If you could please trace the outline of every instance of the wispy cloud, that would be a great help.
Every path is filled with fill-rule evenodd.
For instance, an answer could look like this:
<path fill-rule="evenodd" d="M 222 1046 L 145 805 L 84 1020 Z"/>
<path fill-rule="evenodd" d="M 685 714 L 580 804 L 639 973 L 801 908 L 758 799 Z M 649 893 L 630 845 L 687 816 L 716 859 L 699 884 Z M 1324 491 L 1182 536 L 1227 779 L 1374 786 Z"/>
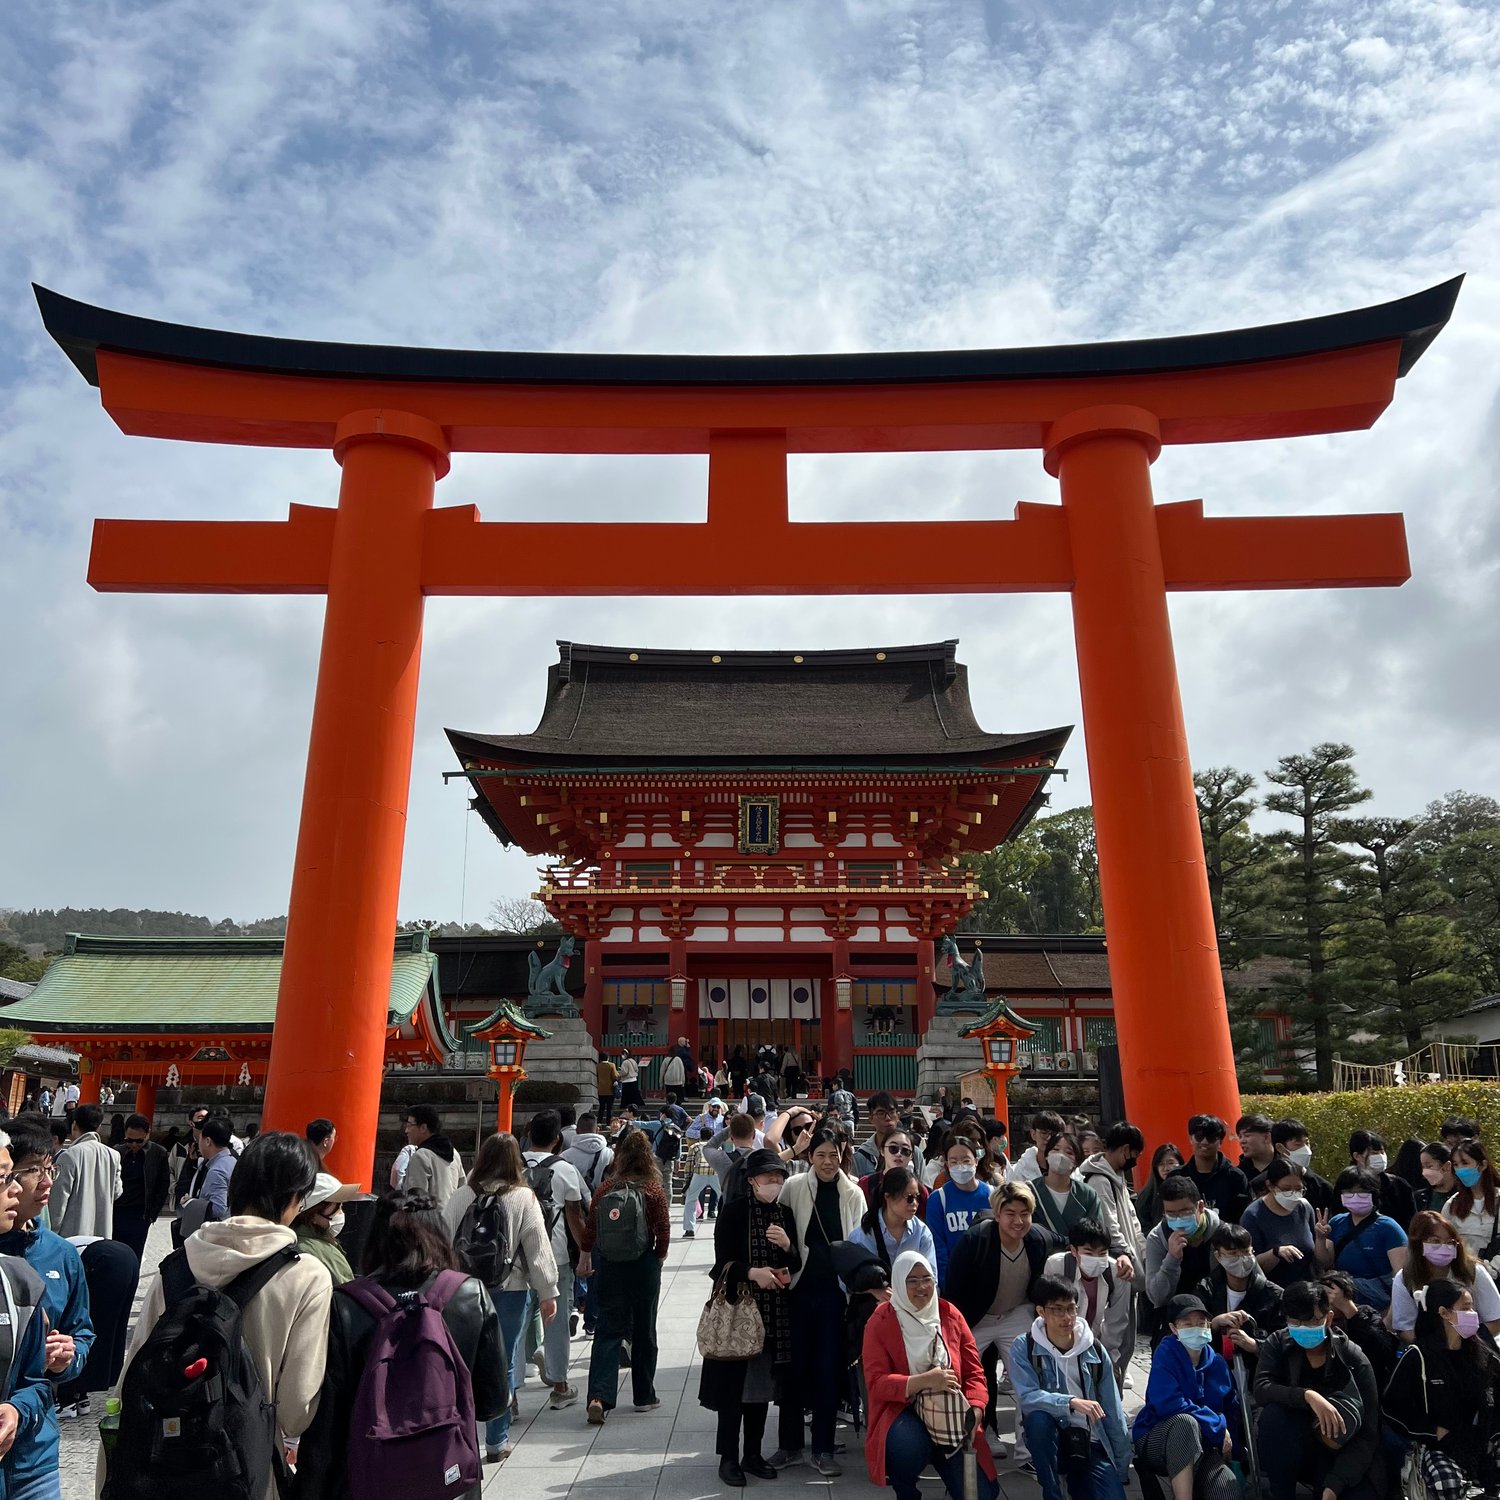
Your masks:
<path fill-rule="evenodd" d="M 280 516 L 289 501 L 332 502 L 338 473 L 323 456 L 174 446 L 122 438 L 38 327 L 26 282 L 180 321 L 312 337 L 474 346 L 736 352 L 1027 344 L 1197 331 L 1359 306 L 1468 270 L 1459 313 L 1371 434 L 1167 452 L 1155 471 L 1160 499 L 1201 495 L 1214 513 L 1402 510 L 1418 576 L 1399 592 L 1181 597 L 1172 608 L 1195 758 L 1256 768 L 1319 737 L 1351 739 L 1382 807 L 1410 808 L 1452 786 L 1499 787 L 1496 428 L 1500 290 L 1494 163 L 1500 156 L 1500 10 L 1448 0 L 1048 6 L 1021 0 L 674 5 L 375 0 L 206 8 L 178 0 L 124 6 L 64 1 L 14 18 L 0 79 L 0 627 L 9 697 L 0 732 L 0 902 L 151 904 L 251 915 L 284 907 L 316 658 L 318 601 L 95 597 L 83 582 L 94 515 Z M 454 916 L 464 878 L 462 793 L 437 779 L 449 763 L 441 726 L 529 728 L 555 638 L 807 646 L 962 635 L 982 718 L 999 729 L 1074 720 L 1080 710 L 1064 599 L 965 599 L 434 602 L 430 611 L 403 911 Z M 1032 454 L 798 460 L 792 503 L 806 517 L 998 515 L 1056 492 Z M 461 458 L 439 496 L 499 515 L 699 514 L 702 461 Z M 468 912 L 527 883 L 525 861 L 470 835 Z M 1081 735 L 1066 798 L 1088 795 Z"/>

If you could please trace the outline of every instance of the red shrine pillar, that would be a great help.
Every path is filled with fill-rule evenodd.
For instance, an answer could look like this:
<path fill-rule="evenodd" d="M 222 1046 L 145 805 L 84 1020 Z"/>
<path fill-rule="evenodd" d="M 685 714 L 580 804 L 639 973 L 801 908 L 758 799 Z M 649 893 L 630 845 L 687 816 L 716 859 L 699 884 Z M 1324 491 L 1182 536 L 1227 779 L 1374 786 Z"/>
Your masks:
<path fill-rule="evenodd" d="M 936 998 L 934 986 L 935 949 L 934 939 L 921 937 L 916 944 L 915 961 L 916 1005 L 916 1024 L 919 1046 L 935 1015 Z"/>
<path fill-rule="evenodd" d="M 156 1083 L 142 1080 L 137 1082 L 135 1094 L 134 1112 L 141 1114 L 154 1123 L 157 1089 Z"/>
<path fill-rule="evenodd" d="M 417 698 L 423 613 L 422 571 L 425 517 L 432 507 L 435 481 L 449 470 L 446 441 L 441 427 L 400 410 L 352 412 L 338 423 L 333 452 L 343 467 L 284 957 L 265 1099 L 263 1128 L 302 1132 L 308 1120 L 322 1115 L 335 1121 L 339 1135 L 328 1168 L 346 1182 L 370 1185 L 374 1158 Z"/>
<path fill-rule="evenodd" d="M 1150 470 L 1162 443 L 1153 415 L 1132 407 L 1101 407 L 1072 413 L 1049 428 L 1044 463 L 1059 480 L 1075 570 L 1072 605 L 1110 967 L 1128 1113 L 1145 1134 L 1148 1153 L 1163 1141 L 1181 1139 L 1189 1115 L 1207 1111 L 1234 1123 L 1240 1110 L 1237 1082 L 1171 635 Z"/>
<path fill-rule="evenodd" d="M 604 1033 L 604 1012 L 602 965 L 602 943 L 597 939 L 590 938 L 584 941 L 585 984 L 582 1003 L 582 1013 L 590 1038 L 596 1049 L 601 1049 L 601 1040 Z"/>

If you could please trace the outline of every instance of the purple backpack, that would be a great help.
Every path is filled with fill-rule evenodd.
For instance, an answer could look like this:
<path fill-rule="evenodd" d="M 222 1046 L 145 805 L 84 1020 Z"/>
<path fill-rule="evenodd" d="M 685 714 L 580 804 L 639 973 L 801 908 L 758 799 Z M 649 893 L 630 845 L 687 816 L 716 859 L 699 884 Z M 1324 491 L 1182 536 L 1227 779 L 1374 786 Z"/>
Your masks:
<path fill-rule="evenodd" d="M 481 1473 L 470 1372 L 441 1313 L 467 1278 L 459 1271 L 441 1271 L 427 1290 L 394 1295 L 367 1277 L 338 1287 L 377 1320 L 368 1359 L 355 1395 L 349 1427 L 348 1476 L 350 1493 L 364 1500 L 454 1500 L 479 1482 Z"/>

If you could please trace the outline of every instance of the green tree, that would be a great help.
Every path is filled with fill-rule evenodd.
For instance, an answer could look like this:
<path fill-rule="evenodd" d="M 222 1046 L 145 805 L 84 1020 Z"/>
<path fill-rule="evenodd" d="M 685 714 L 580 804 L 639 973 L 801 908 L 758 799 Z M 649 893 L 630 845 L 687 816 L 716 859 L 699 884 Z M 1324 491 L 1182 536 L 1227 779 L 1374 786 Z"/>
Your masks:
<path fill-rule="evenodd" d="M 1292 819 L 1292 827 L 1270 833 L 1268 843 L 1275 852 L 1267 888 L 1267 911 L 1279 934 L 1273 946 L 1297 962 L 1299 971 L 1280 980 L 1275 988 L 1293 1024 L 1294 1042 L 1311 1043 L 1318 1088 L 1332 1088 L 1334 1046 L 1348 1038 L 1348 998 L 1335 954 L 1338 929 L 1356 896 L 1356 859 L 1338 843 L 1337 821 L 1372 795 L 1359 785 L 1350 745 L 1325 741 L 1307 753 L 1283 756 L 1265 778 L 1274 788 L 1265 799 L 1266 810 Z"/>
<path fill-rule="evenodd" d="M 986 855 L 968 856 L 961 862 L 974 872 L 988 896 L 961 925 L 963 931 L 1011 931 L 1072 934 L 1103 931 L 1103 923 L 1092 808 L 1083 807 L 1036 819 L 1022 834 Z"/>
<path fill-rule="evenodd" d="M 33 984 L 39 981 L 51 962 L 47 958 L 31 959 L 24 948 L 14 942 L 0 941 L 0 977 Z"/>
<path fill-rule="evenodd" d="M 1462 833 L 1436 853 L 1437 873 L 1449 897 L 1449 908 L 1456 929 L 1465 946 L 1463 968 L 1473 977 L 1479 994 L 1500 994 L 1500 825 Z"/>
<path fill-rule="evenodd" d="M 1345 881 L 1352 899 L 1335 945 L 1369 1024 L 1383 1030 L 1406 1053 L 1422 1047 L 1427 1027 L 1462 1011 L 1478 993 L 1473 976 L 1463 972 L 1466 947 L 1448 911 L 1449 897 L 1438 875 L 1438 858 L 1423 841 L 1423 822 L 1414 818 L 1333 819 L 1329 832 L 1343 845 L 1359 851 Z"/>

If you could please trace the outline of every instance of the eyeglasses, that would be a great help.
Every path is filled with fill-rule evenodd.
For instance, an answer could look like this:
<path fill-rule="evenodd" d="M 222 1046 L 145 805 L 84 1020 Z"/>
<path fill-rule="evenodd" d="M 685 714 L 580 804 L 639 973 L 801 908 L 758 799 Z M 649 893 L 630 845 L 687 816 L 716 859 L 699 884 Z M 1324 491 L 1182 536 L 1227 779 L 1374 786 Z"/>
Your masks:
<path fill-rule="evenodd" d="M 0 1186 L 7 1185 L 11 1182 L 28 1177 L 35 1177 L 39 1180 L 44 1177 L 49 1180 L 55 1180 L 59 1174 L 59 1167 L 47 1163 L 46 1165 L 34 1165 L 14 1171 L 6 1176 Z"/>
<path fill-rule="evenodd" d="M 934 1286 L 935 1282 L 933 1278 L 929 1276 L 912 1276 L 907 1279 L 907 1288 L 929 1288 Z"/>

